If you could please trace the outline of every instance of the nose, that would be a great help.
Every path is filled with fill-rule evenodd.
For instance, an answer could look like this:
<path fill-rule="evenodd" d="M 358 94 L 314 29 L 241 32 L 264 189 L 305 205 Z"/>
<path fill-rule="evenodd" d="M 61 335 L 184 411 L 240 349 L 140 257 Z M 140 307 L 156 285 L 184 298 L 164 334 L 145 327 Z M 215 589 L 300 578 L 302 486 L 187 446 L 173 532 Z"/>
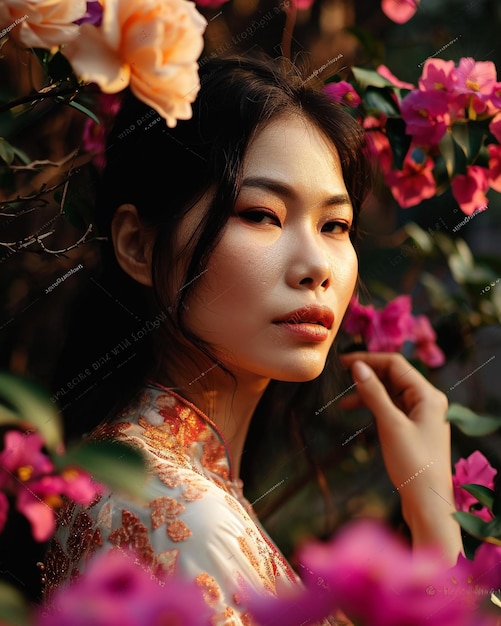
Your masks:
<path fill-rule="evenodd" d="M 293 252 L 288 267 L 286 279 L 290 287 L 297 288 L 305 288 L 313 290 L 321 289 L 324 290 L 328 289 L 332 282 L 332 261 L 329 256 L 327 251 L 322 244 L 321 238 L 318 233 L 308 233 L 297 237 L 290 248 Z"/>

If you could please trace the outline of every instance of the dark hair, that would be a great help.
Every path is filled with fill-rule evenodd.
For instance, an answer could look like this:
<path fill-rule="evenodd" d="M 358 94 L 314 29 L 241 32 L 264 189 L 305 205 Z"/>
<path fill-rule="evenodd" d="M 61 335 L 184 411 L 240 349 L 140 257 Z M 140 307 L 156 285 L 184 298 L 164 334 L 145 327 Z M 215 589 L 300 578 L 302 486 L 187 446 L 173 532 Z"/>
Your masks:
<path fill-rule="evenodd" d="M 247 147 L 257 131 L 270 120 L 281 114 L 298 113 L 314 123 L 335 146 L 339 155 L 345 184 L 353 205 L 355 233 L 360 210 L 370 186 L 371 174 L 364 148 L 364 132 L 352 115 L 336 104 L 318 87 L 312 86 L 311 73 L 286 60 L 260 55 L 210 59 L 200 70 L 200 90 L 192 108 L 192 117 L 169 129 L 156 113 L 127 90 L 107 142 L 106 166 L 100 181 L 95 204 L 95 221 L 100 235 L 107 236 L 99 269 L 76 305 L 52 389 L 65 417 L 67 438 L 77 437 L 122 408 L 151 373 L 153 343 L 161 332 L 162 343 L 172 348 L 169 358 L 176 359 L 176 337 L 180 334 L 210 357 L 211 348 L 189 333 L 183 324 L 184 305 L 203 270 L 233 210 L 241 182 L 242 166 Z M 134 204 L 145 225 L 155 229 L 156 236 L 153 254 L 153 290 L 141 286 L 122 270 L 116 261 L 111 243 L 110 226 L 115 210 L 124 203 Z M 174 256 L 177 224 L 206 193 L 210 199 L 208 209 L 190 241 L 189 260 L 183 283 L 173 302 L 166 301 L 166 294 L 173 293 L 169 278 L 182 255 Z M 278 384 L 291 390 L 306 387 L 274 382 L 260 404 L 259 412 L 267 410 Z M 290 405 L 299 410 L 303 403 L 295 392 L 290 394 Z M 316 389 L 317 401 L 321 380 L 306 385 Z M 334 360 L 330 359 L 326 374 L 330 380 Z M 69 389 L 67 380 L 79 381 Z"/>

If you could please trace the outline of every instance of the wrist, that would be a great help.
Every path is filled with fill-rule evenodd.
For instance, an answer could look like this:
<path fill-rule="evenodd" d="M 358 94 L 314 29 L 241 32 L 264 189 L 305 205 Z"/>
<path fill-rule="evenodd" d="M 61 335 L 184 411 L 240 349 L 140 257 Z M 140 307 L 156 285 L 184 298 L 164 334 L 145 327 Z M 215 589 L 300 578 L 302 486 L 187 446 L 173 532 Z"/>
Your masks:
<path fill-rule="evenodd" d="M 436 507 L 425 506 L 418 509 L 414 508 L 410 511 L 402 507 L 403 516 L 409 528 L 412 539 L 412 545 L 413 549 L 426 548 L 436 548 L 444 559 L 452 566 L 456 564 L 458 556 L 463 552 L 463 546 L 460 525 L 452 516 L 456 509 L 450 505 Z"/>

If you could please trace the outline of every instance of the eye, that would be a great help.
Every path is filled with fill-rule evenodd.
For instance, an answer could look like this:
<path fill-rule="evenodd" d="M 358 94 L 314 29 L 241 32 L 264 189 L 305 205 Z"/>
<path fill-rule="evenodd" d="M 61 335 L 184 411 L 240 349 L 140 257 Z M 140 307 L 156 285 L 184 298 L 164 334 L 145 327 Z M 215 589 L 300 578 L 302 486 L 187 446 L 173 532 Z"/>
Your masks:
<path fill-rule="evenodd" d="M 245 220 L 256 224 L 263 225 L 272 225 L 281 226 L 279 218 L 274 214 L 268 211 L 264 210 L 257 209 L 253 209 L 238 213 L 238 217 Z"/>
<path fill-rule="evenodd" d="M 351 226 L 349 223 L 337 221 L 326 222 L 322 228 L 322 232 L 326 232 L 334 234 L 341 234 L 351 232 Z"/>

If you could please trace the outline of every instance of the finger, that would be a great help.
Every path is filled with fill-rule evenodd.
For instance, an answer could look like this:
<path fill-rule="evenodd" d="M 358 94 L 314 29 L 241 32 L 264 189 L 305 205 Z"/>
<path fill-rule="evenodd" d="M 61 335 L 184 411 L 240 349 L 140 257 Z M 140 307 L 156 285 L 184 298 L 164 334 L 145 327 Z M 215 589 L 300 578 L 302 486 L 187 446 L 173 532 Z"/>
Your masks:
<path fill-rule="evenodd" d="M 363 402 L 371 411 L 374 415 L 377 421 L 378 427 L 385 426 L 390 428 L 397 424 L 401 424 L 403 419 L 407 421 L 404 413 L 397 408 L 389 396 L 385 387 L 376 374 L 372 367 L 360 360 L 355 360 L 351 367 L 351 371 L 354 382 L 357 384 L 357 391 L 360 398 Z"/>
<path fill-rule="evenodd" d="M 397 396 L 412 388 L 415 392 L 424 391 L 433 388 L 432 384 L 410 364 L 402 355 L 394 353 L 381 353 L 355 352 L 340 356 L 342 364 L 350 367 L 355 361 L 362 361 L 371 367 L 379 378 L 388 384 L 391 395 Z"/>

